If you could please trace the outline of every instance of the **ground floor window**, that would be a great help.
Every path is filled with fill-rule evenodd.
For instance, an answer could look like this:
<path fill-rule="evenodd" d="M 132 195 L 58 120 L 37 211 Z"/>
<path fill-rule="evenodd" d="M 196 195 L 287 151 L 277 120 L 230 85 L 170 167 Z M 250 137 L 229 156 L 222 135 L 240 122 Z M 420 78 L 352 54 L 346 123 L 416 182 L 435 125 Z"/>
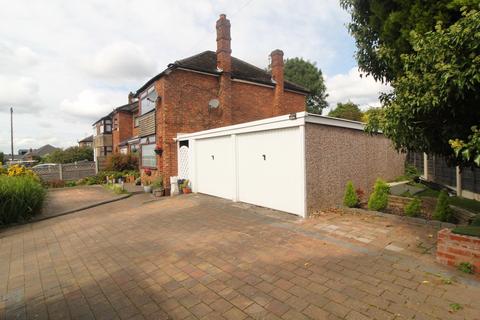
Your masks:
<path fill-rule="evenodd" d="M 154 168 L 156 167 L 156 158 L 155 149 L 156 145 L 154 144 L 144 144 L 142 145 L 141 146 L 141 162 L 143 167 L 147 167 Z"/>

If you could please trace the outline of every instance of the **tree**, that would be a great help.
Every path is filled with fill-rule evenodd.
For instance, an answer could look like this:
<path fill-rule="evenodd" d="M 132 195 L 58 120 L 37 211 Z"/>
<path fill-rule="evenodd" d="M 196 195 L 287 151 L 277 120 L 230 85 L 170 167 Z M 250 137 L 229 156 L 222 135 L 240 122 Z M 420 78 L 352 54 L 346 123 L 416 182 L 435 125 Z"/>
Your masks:
<path fill-rule="evenodd" d="M 5 156 L 3 152 L 0 152 L 0 163 L 3 163 L 1 164 L 5 163 Z"/>
<path fill-rule="evenodd" d="M 404 73 L 403 63 L 401 59 L 401 54 L 411 54 L 414 50 L 412 40 L 412 32 L 421 36 L 428 32 L 434 31 L 438 24 L 448 27 L 461 18 L 460 8 L 464 6 L 473 9 L 478 6 L 478 0 L 443 0 L 431 1 L 409 0 L 402 1 L 394 0 L 340 0 L 341 6 L 351 13 L 351 22 L 347 27 L 355 39 L 357 48 L 356 57 L 360 69 L 377 80 L 388 81 L 393 81 Z"/>
<path fill-rule="evenodd" d="M 469 12 L 464 12 L 464 17 L 446 29 L 438 26 L 437 30 L 423 35 L 412 34 L 414 53 L 402 55 L 403 73 L 392 84 L 394 89 L 392 93 L 382 95 L 384 119 L 377 128 L 371 127 L 370 129 L 379 129 L 392 140 L 396 149 L 431 153 L 453 158 L 454 154 L 448 140 L 459 141 L 467 141 L 472 134 L 471 128 L 480 123 L 480 77 L 480 12 L 474 10 Z M 475 158 L 472 153 L 472 157 L 451 159 L 462 166 L 471 163 Z"/>
<path fill-rule="evenodd" d="M 328 116 L 334 117 L 352 120 L 357 121 L 362 121 L 362 118 L 363 114 L 358 105 L 352 102 L 348 102 L 346 103 L 337 103 L 337 107 L 329 112 Z"/>
<path fill-rule="evenodd" d="M 284 73 L 285 79 L 303 86 L 308 89 L 309 89 L 310 93 L 307 97 L 306 103 L 308 112 L 319 114 L 321 114 L 323 109 L 328 106 L 326 99 L 328 95 L 326 92 L 326 88 L 323 77 L 322 71 L 313 63 L 297 57 L 297 58 L 286 59 L 284 67 Z"/>
<path fill-rule="evenodd" d="M 43 158 L 44 162 L 55 163 L 68 163 L 85 160 L 92 161 L 93 159 L 93 149 L 89 147 L 83 147 L 73 146 L 75 147 L 70 147 L 64 150 L 56 150 Z"/>

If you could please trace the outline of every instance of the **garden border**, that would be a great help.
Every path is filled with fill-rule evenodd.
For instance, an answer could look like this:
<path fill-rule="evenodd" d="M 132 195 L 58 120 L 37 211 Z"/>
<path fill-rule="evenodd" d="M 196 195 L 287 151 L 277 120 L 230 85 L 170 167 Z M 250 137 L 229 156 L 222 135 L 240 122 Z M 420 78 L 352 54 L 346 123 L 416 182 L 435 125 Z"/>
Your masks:
<path fill-rule="evenodd" d="M 428 220 L 423 218 L 403 216 L 387 213 L 382 212 L 363 209 L 359 208 L 355 208 L 341 207 L 342 209 L 356 213 L 362 213 L 372 215 L 385 217 L 394 220 L 400 220 L 408 222 L 406 223 L 419 224 L 425 224 L 441 228 L 454 228 L 458 225 L 452 223 L 437 221 L 439 220 Z"/>

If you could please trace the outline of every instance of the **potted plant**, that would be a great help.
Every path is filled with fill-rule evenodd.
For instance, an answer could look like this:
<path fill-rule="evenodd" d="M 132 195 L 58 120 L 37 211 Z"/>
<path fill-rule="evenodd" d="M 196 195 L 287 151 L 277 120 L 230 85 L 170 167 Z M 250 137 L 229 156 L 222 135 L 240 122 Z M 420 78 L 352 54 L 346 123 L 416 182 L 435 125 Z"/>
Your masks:
<path fill-rule="evenodd" d="M 184 194 L 188 194 L 191 193 L 191 189 L 189 185 L 189 180 L 187 179 L 186 178 L 183 182 L 182 187 L 182 191 Z"/>
<path fill-rule="evenodd" d="M 151 183 L 149 180 L 145 180 L 143 184 L 144 192 L 146 193 L 150 193 L 152 192 L 152 188 Z"/>
<path fill-rule="evenodd" d="M 163 178 L 164 177 L 160 176 L 153 182 L 152 187 L 152 191 L 154 196 L 157 197 L 162 197 L 164 194 L 164 189 Z"/>
<path fill-rule="evenodd" d="M 177 182 L 178 186 L 179 194 L 182 194 L 183 192 L 182 187 L 183 189 L 183 184 L 185 180 L 186 179 L 178 179 Z"/>
<path fill-rule="evenodd" d="M 157 145 L 154 150 L 154 151 L 157 155 L 161 156 L 163 152 L 163 150 L 161 146 Z"/>

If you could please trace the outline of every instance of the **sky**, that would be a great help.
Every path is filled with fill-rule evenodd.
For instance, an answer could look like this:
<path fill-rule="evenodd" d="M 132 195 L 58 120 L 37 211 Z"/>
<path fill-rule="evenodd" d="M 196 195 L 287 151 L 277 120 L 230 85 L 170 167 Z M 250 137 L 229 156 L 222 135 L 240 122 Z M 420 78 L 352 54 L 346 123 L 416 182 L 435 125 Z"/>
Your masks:
<path fill-rule="evenodd" d="M 91 134 L 93 122 L 116 107 L 127 103 L 128 93 L 141 87 L 146 81 L 166 68 L 168 64 L 203 51 L 216 49 L 215 23 L 220 13 L 225 13 L 231 22 L 232 55 L 262 68 L 267 66 L 270 52 L 278 48 L 283 50 L 286 58 L 300 57 L 312 61 L 322 70 L 326 82 L 329 104 L 334 107 L 337 102 L 353 101 L 364 109 L 379 105 L 378 93 L 389 88 L 368 77 L 361 77 L 354 58 L 355 44 L 346 27 L 350 17 L 340 6 L 338 0 L 288 0 L 217 0 L 96 0 L 68 1 L 0 0 L 0 151 L 10 152 L 10 107 L 14 107 L 14 151 L 23 148 L 36 148 L 48 143 L 61 148 L 76 145 L 77 141 Z"/>

